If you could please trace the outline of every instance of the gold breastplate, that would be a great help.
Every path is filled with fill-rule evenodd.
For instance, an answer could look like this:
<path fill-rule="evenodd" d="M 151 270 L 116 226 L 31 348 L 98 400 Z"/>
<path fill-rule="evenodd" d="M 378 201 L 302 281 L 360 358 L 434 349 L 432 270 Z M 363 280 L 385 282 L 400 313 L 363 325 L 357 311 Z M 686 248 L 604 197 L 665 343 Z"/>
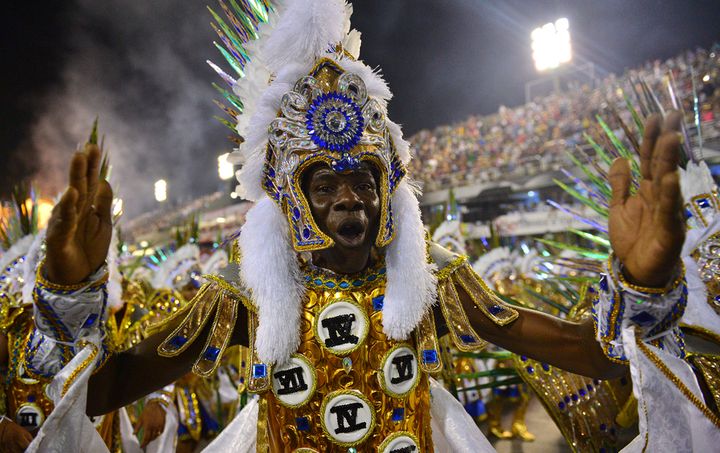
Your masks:
<path fill-rule="evenodd" d="M 353 280 L 343 281 L 320 275 L 307 275 L 308 292 L 304 302 L 301 324 L 301 344 L 289 363 L 269 369 L 271 388 L 262 394 L 258 451 L 346 452 L 351 451 L 400 451 L 417 452 L 432 451 L 428 376 L 421 371 L 414 339 L 403 342 L 390 341 L 382 330 L 382 308 L 385 287 L 384 270 L 380 269 Z"/>

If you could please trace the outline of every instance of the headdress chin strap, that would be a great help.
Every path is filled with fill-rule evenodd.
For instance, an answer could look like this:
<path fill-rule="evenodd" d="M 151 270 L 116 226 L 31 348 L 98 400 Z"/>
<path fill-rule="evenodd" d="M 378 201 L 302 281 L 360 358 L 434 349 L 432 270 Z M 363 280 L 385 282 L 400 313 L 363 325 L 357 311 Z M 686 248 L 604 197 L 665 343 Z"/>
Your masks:
<path fill-rule="evenodd" d="M 277 205 L 269 197 L 264 197 L 249 211 L 239 239 L 242 254 L 240 266 L 241 277 L 244 285 L 251 290 L 254 304 L 257 308 L 259 321 L 255 342 L 259 358 L 267 363 L 283 363 L 297 350 L 300 339 L 300 318 L 305 289 L 297 254 L 290 243 L 289 227 L 286 218 Z M 417 199 L 409 182 L 403 181 L 398 187 L 393 197 L 398 234 L 386 250 L 387 282 L 383 315 L 383 330 L 389 338 L 397 340 L 406 339 L 435 300 L 436 296 L 436 279 L 433 273 L 433 265 L 427 262 L 424 231 Z"/>

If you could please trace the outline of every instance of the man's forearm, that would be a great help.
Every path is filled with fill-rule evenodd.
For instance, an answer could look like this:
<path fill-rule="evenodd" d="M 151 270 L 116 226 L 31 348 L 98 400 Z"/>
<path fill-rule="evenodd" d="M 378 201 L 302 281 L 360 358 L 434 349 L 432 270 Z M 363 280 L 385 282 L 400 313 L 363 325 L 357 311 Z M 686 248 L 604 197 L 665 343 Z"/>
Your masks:
<path fill-rule="evenodd" d="M 505 326 L 499 326 L 477 309 L 468 295 L 460 289 L 459 294 L 469 320 L 475 330 L 483 339 L 514 352 L 577 374 L 595 378 L 608 379 L 620 377 L 627 372 L 627 367 L 610 361 L 605 355 L 595 338 L 593 324 L 590 319 L 580 323 L 563 320 L 537 311 L 515 307 L 519 314 L 516 320 Z"/>

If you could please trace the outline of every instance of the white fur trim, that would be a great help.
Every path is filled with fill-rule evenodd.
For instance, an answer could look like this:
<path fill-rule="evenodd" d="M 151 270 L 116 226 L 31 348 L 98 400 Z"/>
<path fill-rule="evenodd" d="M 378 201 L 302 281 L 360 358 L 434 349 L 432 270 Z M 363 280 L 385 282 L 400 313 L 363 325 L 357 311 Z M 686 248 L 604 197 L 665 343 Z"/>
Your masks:
<path fill-rule="evenodd" d="M 239 238 L 241 254 L 240 272 L 242 281 L 252 293 L 253 301 L 258 309 L 259 325 L 256 333 L 255 344 L 260 359 L 267 363 L 283 363 L 299 346 L 299 327 L 302 302 L 305 290 L 297 257 L 290 241 L 289 226 L 285 217 L 273 200 L 265 196 L 254 207 L 249 210 Z"/>
<path fill-rule="evenodd" d="M 383 312 L 383 332 L 393 340 L 405 340 L 419 322 L 426 311 L 432 306 L 436 299 L 437 281 L 433 271 L 435 266 L 427 262 L 425 232 L 421 218 L 418 200 L 409 182 L 404 179 L 397 188 L 392 199 L 393 215 L 396 228 L 396 236 L 386 251 L 387 282 Z"/>
<path fill-rule="evenodd" d="M 36 278 L 37 267 L 42 259 L 43 255 L 42 248 L 46 233 L 46 230 L 42 229 L 34 238 L 25 256 L 25 260 L 23 264 L 23 278 L 22 299 L 22 303 L 29 305 L 33 304 L 33 294 Z"/>
<path fill-rule="evenodd" d="M 387 124 L 389 130 L 395 147 L 399 157 L 403 164 L 407 165 L 411 159 L 410 146 L 409 142 L 404 139 L 402 131 L 401 126 L 388 119 Z"/>

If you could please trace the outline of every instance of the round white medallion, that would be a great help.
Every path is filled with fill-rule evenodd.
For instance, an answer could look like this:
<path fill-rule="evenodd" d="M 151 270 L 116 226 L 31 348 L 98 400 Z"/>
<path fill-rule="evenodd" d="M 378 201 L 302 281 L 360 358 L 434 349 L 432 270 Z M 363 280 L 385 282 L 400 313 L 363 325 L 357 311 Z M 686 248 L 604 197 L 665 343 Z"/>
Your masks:
<path fill-rule="evenodd" d="M 350 390 L 340 390 L 328 394 L 324 399 L 321 409 L 323 430 L 330 440 L 341 446 L 354 446 L 364 441 L 373 431 L 375 423 L 375 413 L 369 400 L 359 392 Z"/>
<path fill-rule="evenodd" d="M 317 380 L 315 371 L 308 359 L 299 354 L 294 354 L 286 363 L 281 366 L 274 367 L 272 370 L 272 390 L 279 402 L 286 407 L 295 408 L 306 404 L 312 397 L 316 388 L 316 382 Z"/>
<path fill-rule="evenodd" d="M 316 317 L 314 327 L 316 337 L 321 345 L 336 355 L 347 355 L 361 345 L 367 336 L 369 327 L 369 320 L 364 310 L 356 303 L 349 299 L 341 299 L 325 306 Z"/>
<path fill-rule="evenodd" d="M 15 420 L 16 423 L 29 431 L 35 431 L 44 423 L 45 415 L 42 409 L 36 403 L 25 403 L 19 407 L 16 413 Z"/>
<path fill-rule="evenodd" d="M 402 344 L 395 347 L 386 353 L 383 359 L 381 371 L 379 378 L 381 386 L 385 392 L 394 397 L 401 398 L 407 395 L 417 385 L 419 378 L 417 356 L 415 352 L 409 345 Z"/>
<path fill-rule="evenodd" d="M 389 436 L 383 441 L 378 450 L 380 453 L 412 453 L 419 452 L 419 449 L 417 439 L 412 434 L 405 432 L 397 432 Z"/>

